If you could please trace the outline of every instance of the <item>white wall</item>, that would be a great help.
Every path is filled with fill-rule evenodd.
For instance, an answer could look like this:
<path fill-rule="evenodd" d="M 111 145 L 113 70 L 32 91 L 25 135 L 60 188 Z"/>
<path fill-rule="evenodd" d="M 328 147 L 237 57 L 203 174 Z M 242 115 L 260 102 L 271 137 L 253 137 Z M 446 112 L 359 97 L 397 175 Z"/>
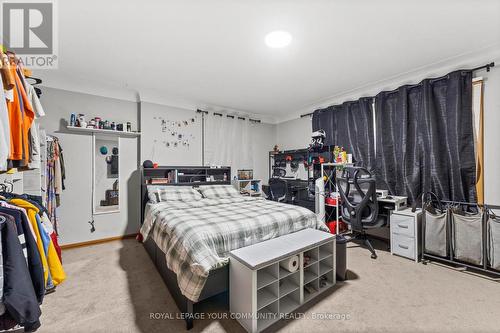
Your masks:
<path fill-rule="evenodd" d="M 140 113 L 140 122 L 142 131 L 141 142 L 141 162 L 147 158 L 162 165 L 192 165 L 197 166 L 202 165 L 202 115 L 192 110 L 178 108 L 146 102 L 141 102 Z M 254 178 L 260 179 L 266 184 L 268 179 L 268 153 L 276 143 L 276 125 L 264 123 L 255 123 L 250 126 L 250 134 L 252 146 L 250 150 L 243 147 L 234 146 L 233 149 L 241 149 L 250 151 L 252 155 L 254 164 Z M 166 119 L 170 121 L 181 121 L 194 118 L 196 122 L 180 128 L 183 134 L 188 135 L 190 140 L 190 146 L 166 147 L 164 140 L 171 141 L 169 130 L 166 133 L 161 131 L 160 124 L 162 120 L 158 118 Z M 232 176 L 236 175 L 236 170 L 232 170 Z"/>
<path fill-rule="evenodd" d="M 263 184 L 268 184 L 269 174 L 269 161 L 268 159 L 269 153 L 273 148 L 277 141 L 276 130 L 277 132 L 277 126 L 273 124 L 259 123 L 251 125 L 251 137 L 253 146 L 252 153 L 253 151 L 254 171 L 254 178 L 262 180 Z"/>
<path fill-rule="evenodd" d="M 484 165 L 485 203 L 500 205 L 500 156 L 499 152 L 500 132 L 499 128 L 500 124 L 500 68 L 493 68 L 489 73 L 485 71 L 479 72 L 475 75 L 483 77 L 484 81 Z M 495 62 L 500 65 L 500 58 Z"/>
<path fill-rule="evenodd" d="M 300 149 L 307 148 L 309 145 L 311 140 L 312 128 L 311 117 L 305 117 L 297 119 L 291 120 L 277 124 L 277 143 L 280 150 L 285 150 Z"/>
<path fill-rule="evenodd" d="M 120 138 L 120 213 L 114 214 L 99 215 L 95 217 L 95 232 L 91 233 L 89 222 L 92 218 L 92 195 L 91 191 L 92 181 L 92 136 L 87 134 L 78 134 L 66 131 L 65 127 L 71 113 L 85 113 L 88 119 L 97 116 L 120 122 L 131 121 L 133 128 L 137 130 L 137 103 L 56 89 L 43 87 L 41 101 L 47 115 L 40 119 L 40 125 L 46 129 L 48 134 L 57 136 L 63 149 L 66 171 L 65 189 L 61 196 L 61 206 L 56 209 L 59 220 L 60 244 L 70 244 L 134 233 L 139 229 L 140 204 L 140 196 L 138 192 L 140 179 L 137 171 L 138 147 L 137 138 Z"/>
<path fill-rule="evenodd" d="M 145 102 L 140 102 L 140 121 L 142 134 L 141 139 L 141 163 L 147 159 L 165 166 L 198 166 L 202 165 L 202 116 L 193 110 L 184 109 L 151 103 Z M 174 128 L 177 133 L 182 135 L 185 139 L 189 141 L 189 146 L 182 144 L 184 139 L 179 139 L 171 134 L 171 128 Z M 164 132 L 162 130 L 162 119 L 168 123 L 172 121 L 181 123 L 180 127 L 168 125 Z M 188 125 L 184 125 L 183 121 L 188 121 Z M 192 118 L 196 121 L 194 123 L 190 122 Z M 174 146 L 173 142 L 177 142 L 177 147 Z M 167 142 L 170 144 L 167 148 Z"/>

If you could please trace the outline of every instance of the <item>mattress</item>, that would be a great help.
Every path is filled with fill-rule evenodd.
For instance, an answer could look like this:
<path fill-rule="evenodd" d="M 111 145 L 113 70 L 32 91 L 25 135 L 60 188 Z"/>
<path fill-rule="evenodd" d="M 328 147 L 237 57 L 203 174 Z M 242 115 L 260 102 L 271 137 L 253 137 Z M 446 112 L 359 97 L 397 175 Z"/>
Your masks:
<path fill-rule="evenodd" d="M 165 254 L 168 268 L 176 273 L 179 287 L 183 295 L 196 303 L 198 299 L 211 270 L 216 269 L 228 264 L 228 255 L 231 250 L 243 247 L 308 228 L 312 228 L 328 231 L 327 227 L 317 219 L 314 213 L 305 208 L 266 200 L 261 198 L 239 196 L 216 199 L 203 199 L 189 202 L 181 201 L 162 202 L 153 204 L 148 203 L 145 212 L 145 219 L 140 231 L 145 240 L 150 236 Z"/>

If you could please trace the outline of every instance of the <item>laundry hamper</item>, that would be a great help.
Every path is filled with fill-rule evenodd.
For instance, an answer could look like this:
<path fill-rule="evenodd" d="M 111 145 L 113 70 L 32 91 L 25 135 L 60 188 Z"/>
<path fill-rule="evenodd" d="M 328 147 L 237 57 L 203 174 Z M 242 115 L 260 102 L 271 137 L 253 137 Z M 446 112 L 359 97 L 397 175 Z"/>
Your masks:
<path fill-rule="evenodd" d="M 451 216 L 452 234 L 453 232 L 452 243 L 453 253 L 455 259 L 469 263 L 479 265 L 483 264 L 483 238 L 482 233 L 483 217 L 483 213 L 474 214 L 464 213 L 460 214 L 456 212 L 452 211 Z"/>
<path fill-rule="evenodd" d="M 432 254 L 443 257 L 447 256 L 447 252 L 448 245 L 447 241 L 448 237 L 447 228 L 448 212 L 446 211 L 442 213 L 433 213 L 426 209 L 424 219 L 424 245 L 425 243 L 424 251 L 427 253 Z"/>
<path fill-rule="evenodd" d="M 494 217 L 490 216 L 487 223 L 488 227 L 488 254 L 489 264 L 493 269 L 500 270 L 500 217 Z"/>

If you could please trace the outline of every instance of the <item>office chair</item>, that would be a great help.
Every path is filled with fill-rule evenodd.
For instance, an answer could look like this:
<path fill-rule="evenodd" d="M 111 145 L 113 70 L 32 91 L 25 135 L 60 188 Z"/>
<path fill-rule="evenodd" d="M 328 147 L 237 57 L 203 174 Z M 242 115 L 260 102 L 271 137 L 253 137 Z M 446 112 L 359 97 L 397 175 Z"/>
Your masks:
<path fill-rule="evenodd" d="M 382 226 L 387 222 L 383 219 L 378 219 L 378 213 L 379 209 L 377 201 L 375 179 L 367 169 L 362 167 L 346 167 L 343 171 L 340 177 L 337 177 L 337 187 L 342 201 L 341 210 L 341 215 L 344 222 L 350 224 L 353 236 L 349 241 L 356 239 L 362 240 L 371 253 L 371 258 L 376 259 L 377 255 L 365 231 L 369 228 L 377 228 Z"/>
<path fill-rule="evenodd" d="M 270 179 L 269 180 L 269 199 L 273 201 L 281 202 L 286 200 L 288 189 L 288 185 L 286 181 L 282 179 L 276 178 L 272 178 Z"/>

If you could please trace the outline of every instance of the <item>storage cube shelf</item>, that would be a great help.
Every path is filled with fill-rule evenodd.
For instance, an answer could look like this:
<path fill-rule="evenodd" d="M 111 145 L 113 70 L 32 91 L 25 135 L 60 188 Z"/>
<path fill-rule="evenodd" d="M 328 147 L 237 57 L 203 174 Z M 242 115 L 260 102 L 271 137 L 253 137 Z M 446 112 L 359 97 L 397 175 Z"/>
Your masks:
<path fill-rule="evenodd" d="M 286 295 L 280 298 L 279 305 L 279 313 L 282 314 L 286 314 L 290 313 L 297 308 L 300 304 L 300 290 L 297 290 L 294 292 Z"/>
<path fill-rule="evenodd" d="M 331 234 L 311 229 L 301 231 L 230 252 L 230 309 L 231 313 L 246 314 L 246 316 L 238 316 L 238 321 L 248 332 L 258 332 L 263 330 L 315 297 L 335 284 L 335 257 L 334 253 L 335 238 Z M 299 267 L 295 272 L 290 272 L 279 265 L 294 256 L 299 256 Z M 305 265 L 304 257 L 309 258 L 307 265 Z"/>
<path fill-rule="evenodd" d="M 300 277 L 300 271 L 296 271 L 296 272 L 287 276 L 283 277 L 280 278 L 279 283 L 279 296 L 282 297 L 287 295 L 290 293 L 295 291 L 299 289 Z"/>
<path fill-rule="evenodd" d="M 278 279 L 277 265 L 274 265 L 267 267 L 258 271 L 257 278 L 257 285 L 258 289 L 262 288 L 270 284 Z"/>
<path fill-rule="evenodd" d="M 257 306 L 258 310 L 260 310 L 265 307 L 272 303 L 278 299 L 278 283 L 276 282 L 272 284 L 258 290 L 257 295 Z"/>
<path fill-rule="evenodd" d="M 310 283 L 312 281 L 318 277 L 318 264 L 316 263 L 304 268 L 304 284 Z"/>

